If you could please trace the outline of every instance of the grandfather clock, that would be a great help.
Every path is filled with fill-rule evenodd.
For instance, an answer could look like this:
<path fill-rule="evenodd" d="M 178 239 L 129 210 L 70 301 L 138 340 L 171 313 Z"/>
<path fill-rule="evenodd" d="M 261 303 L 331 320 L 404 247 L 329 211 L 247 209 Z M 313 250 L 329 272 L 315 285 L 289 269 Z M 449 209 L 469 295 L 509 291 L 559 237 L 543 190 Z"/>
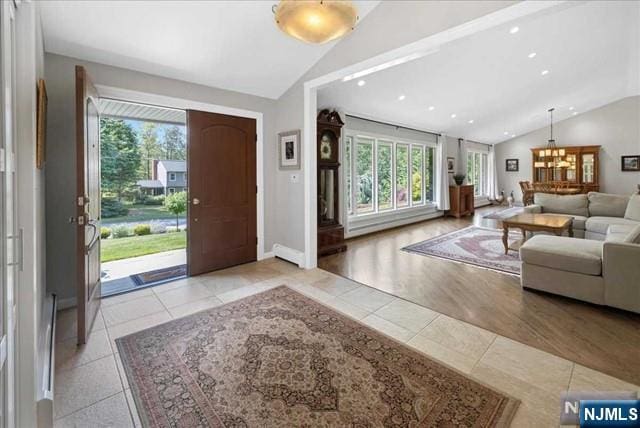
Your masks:
<path fill-rule="evenodd" d="M 324 109 L 317 116 L 317 191 L 318 229 L 317 233 L 318 249 L 318 257 L 347 250 L 344 241 L 344 229 L 339 220 L 340 207 L 339 188 L 339 142 L 341 129 L 344 124 L 337 112 Z"/>

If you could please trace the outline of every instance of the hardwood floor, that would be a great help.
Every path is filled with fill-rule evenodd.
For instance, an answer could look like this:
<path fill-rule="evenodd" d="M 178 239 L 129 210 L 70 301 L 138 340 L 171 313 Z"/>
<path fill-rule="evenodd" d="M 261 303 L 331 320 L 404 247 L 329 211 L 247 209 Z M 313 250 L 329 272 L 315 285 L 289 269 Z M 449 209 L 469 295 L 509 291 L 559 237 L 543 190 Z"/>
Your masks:
<path fill-rule="evenodd" d="M 496 209 L 488 207 L 476 210 L 476 216 L 464 219 L 440 218 L 348 240 L 346 252 L 321 258 L 318 262 L 320 268 L 365 284 L 461 320 L 635 384 L 640 384 L 640 315 L 589 304 L 558 296 L 520 289 L 519 278 L 459 263 L 403 252 L 402 247 L 474 224 L 487 227 L 501 227 L 499 221 L 481 219 L 482 214 Z"/>

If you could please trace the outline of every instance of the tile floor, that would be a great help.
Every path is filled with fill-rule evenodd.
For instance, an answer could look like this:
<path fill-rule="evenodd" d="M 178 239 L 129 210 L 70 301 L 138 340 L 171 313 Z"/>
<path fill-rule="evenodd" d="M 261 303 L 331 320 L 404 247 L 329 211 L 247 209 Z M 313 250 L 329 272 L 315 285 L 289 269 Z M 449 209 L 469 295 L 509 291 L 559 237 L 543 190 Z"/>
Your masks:
<path fill-rule="evenodd" d="M 56 339 L 55 427 L 138 427 L 140 422 L 115 344 L 117 338 L 159 324 L 284 284 L 397 339 L 422 352 L 522 401 L 513 423 L 517 427 L 544 427 L 559 426 L 559 395 L 566 390 L 640 390 L 636 386 L 579 365 L 379 291 L 318 269 L 303 271 L 288 263 L 273 258 L 263 261 L 105 299 L 88 344 L 77 348 L 75 337 L 75 311 L 70 310 L 59 312 Z"/>

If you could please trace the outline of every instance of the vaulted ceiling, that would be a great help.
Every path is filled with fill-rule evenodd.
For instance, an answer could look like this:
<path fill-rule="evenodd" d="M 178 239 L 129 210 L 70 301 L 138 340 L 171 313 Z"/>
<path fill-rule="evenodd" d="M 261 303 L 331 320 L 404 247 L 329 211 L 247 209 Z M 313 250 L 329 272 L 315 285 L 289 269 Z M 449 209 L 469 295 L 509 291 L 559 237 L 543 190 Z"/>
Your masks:
<path fill-rule="evenodd" d="M 57 1 L 50 0 L 40 2 L 45 48 L 48 52 L 167 77 L 270 98 L 278 98 L 332 47 L 336 42 L 320 45 L 305 44 L 282 33 L 274 22 L 272 7 L 278 1 L 74 1 Z M 379 1 L 355 1 L 361 21 L 377 5 Z"/>
<path fill-rule="evenodd" d="M 544 12 L 456 41 L 425 57 L 362 78 L 336 84 L 320 91 L 318 98 L 320 107 L 336 107 L 350 113 L 399 124 L 403 124 L 487 143 L 497 143 L 548 125 L 549 120 L 548 109 L 555 106 L 557 121 L 629 96 L 640 94 L 640 2 L 614 1 L 568 2 Z"/>

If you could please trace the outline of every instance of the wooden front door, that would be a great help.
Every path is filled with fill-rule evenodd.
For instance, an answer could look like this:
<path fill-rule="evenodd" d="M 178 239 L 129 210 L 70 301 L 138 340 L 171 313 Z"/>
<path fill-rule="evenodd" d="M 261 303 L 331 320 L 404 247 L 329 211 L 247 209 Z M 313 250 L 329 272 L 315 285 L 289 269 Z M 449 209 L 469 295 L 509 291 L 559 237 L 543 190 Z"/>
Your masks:
<path fill-rule="evenodd" d="M 100 305 L 101 289 L 100 266 L 100 211 L 101 207 L 100 192 L 100 130 L 97 92 L 83 67 L 76 65 L 76 146 L 77 190 L 76 196 L 77 252 L 77 336 L 79 345 L 86 343 Z"/>
<path fill-rule="evenodd" d="M 188 166 L 189 199 L 187 232 L 188 236 L 188 263 L 189 275 L 195 275 L 257 260 L 256 192 L 256 120 L 219 114 L 187 110 L 188 141 Z"/>

